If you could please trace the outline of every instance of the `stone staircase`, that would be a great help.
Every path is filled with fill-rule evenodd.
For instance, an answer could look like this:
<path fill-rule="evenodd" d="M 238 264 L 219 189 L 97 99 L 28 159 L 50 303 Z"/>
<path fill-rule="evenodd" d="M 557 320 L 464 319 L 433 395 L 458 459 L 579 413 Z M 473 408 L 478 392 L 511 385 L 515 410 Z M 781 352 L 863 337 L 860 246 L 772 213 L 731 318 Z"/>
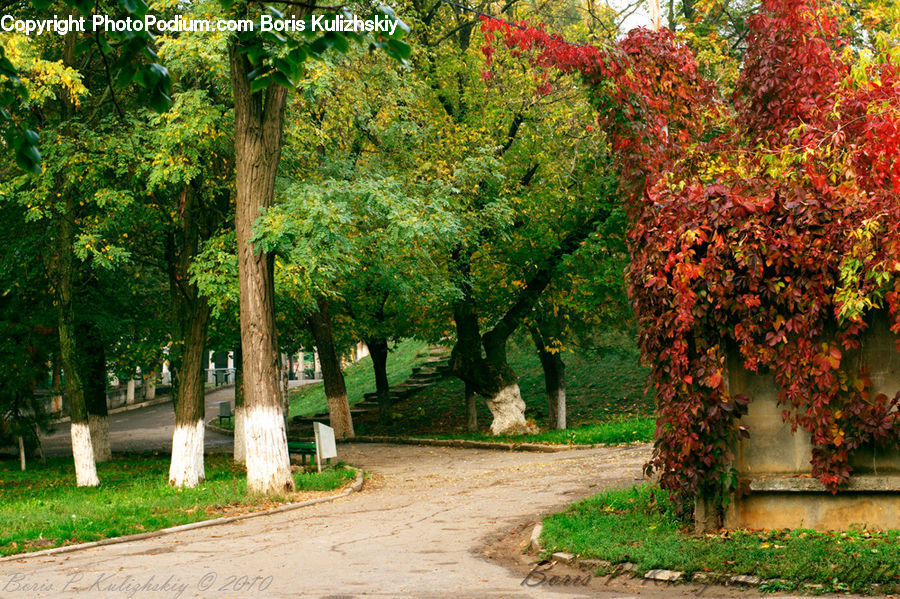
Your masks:
<path fill-rule="evenodd" d="M 411 376 L 402 383 L 390 388 L 391 405 L 395 405 L 408 399 L 413 393 L 431 386 L 450 374 L 450 351 L 444 347 L 432 347 L 416 357 L 426 357 L 421 365 L 414 367 Z M 379 409 L 376 392 L 365 393 L 364 400 L 351 406 L 351 416 L 355 418 L 371 412 L 375 412 Z M 290 428 L 292 433 L 297 429 L 307 430 L 315 421 L 324 422 L 328 421 L 329 416 L 327 412 L 309 417 L 296 416 L 292 419 Z"/>

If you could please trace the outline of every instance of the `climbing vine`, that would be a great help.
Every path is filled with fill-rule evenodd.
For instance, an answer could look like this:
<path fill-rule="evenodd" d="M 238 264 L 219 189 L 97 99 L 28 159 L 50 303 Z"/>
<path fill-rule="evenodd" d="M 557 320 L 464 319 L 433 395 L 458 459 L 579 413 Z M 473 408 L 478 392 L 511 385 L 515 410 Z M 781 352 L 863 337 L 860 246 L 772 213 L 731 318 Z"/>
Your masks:
<path fill-rule="evenodd" d="M 749 22 L 748 50 L 733 98 L 719 98 L 699 74 L 691 52 L 668 31 L 634 30 L 619 42 L 604 48 L 574 46 L 537 28 L 484 21 L 487 57 L 498 39 L 536 64 L 580 73 L 598 110 L 598 117 L 621 164 L 622 190 L 631 210 L 629 291 L 638 317 L 643 358 L 651 365 L 658 409 L 655 451 L 647 469 L 658 471 L 662 485 L 689 499 L 699 492 L 723 498 L 736 488 L 733 447 L 747 432 L 737 423 L 750 400 L 728 390 L 728 367 L 774 373 L 785 420 L 809 432 L 813 443 L 812 474 L 834 491 L 850 479 L 852 453 L 863 445 L 896 446 L 900 437 L 899 396 L 873 395 L 871 380 L 852 358 L 875 310 L 886 310 L 893 333 L 900 334 L 900 111 L 900 78 L 890 55 L 861 58 L 841 35 L 847 16 L 838 3 L 825 0 L 767 0 Z"/>

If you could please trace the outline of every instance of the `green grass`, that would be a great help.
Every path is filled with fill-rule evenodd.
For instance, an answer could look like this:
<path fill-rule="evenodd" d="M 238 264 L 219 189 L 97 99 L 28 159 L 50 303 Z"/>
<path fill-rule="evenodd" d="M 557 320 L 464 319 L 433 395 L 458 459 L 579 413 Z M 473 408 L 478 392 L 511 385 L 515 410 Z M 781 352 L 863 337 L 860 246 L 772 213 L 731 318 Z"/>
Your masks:
<path fill-rule="evenodd" d="M 17 461 L 0 461 L 0 556 L 136 533 L 272 507 L 276 504 L 303 499 L 312 491 L 329 491 L 341 487 L 356 475 L 351 469 L 338 468 L 320 473 L 295 473 L 297 493 L 280 497 L 265 497 L 246 493 L 245 470 L 232 462 L 227 455 L 206 455 L 206 481 L 195 489 L 173 489 L 166 484 L 169 464 L 169 456 L 135 455 L 116 456 L 113 461 L 97 465 L 101 486 L 94 488 L 77 488 L 71 459 L 48 459 L 46 465 L 34 464 L 25 473 L 19 470 Z"/>
<path fill-rule="evenodd" d="M 427 343 L 415 340 L 403 340 L 388 354 L 388 378 L 390 386 L 401 383 L 411 375 L 413 367 L 425 361 L 417 356 L 429 348 Z M 371 357 L 365 357 L 358 362 L 345 368 L 343 372 L 349 401 L 351 406 L 363 400 L 364 393 L 375 392 L 374 372 Z M 290 416 L 309 416 L 328 412 L 323 383 L 320 382 L 291 391 L 290 402 Z"/>
<path fill-rule="evenodd" d="M 444 439 L 461 439 L 513 443 L 530 443 L 568 445 L 619 444 L 635 442 L 648 442 L 653 440 L 655 422 L 654 418 L 631 417 L 614 419 L 598 424 L 588 424 L 564 430 L 550 430 L 531 435 L 495 436 L 486 432 L 472 433 L 438 434 L 434 437 Z"/>
<path fill-rule="evenodd" d="M 753 575 L 776 582 L 767 584 L 767 590 L 791 590 L 800 588 L 806 583 L 824 585 L 824 591 L 870 592 L 872 583 L 882 585 L 880 592 L 900 591 L 900 531 L 876 532 L 861 531 L 829 533 L 809 530 L 741 531 L 696 537 L 688 533 L 683 522 L 675 517 L 675 508 L 665 491 L 647 486 L 639 486 L 630 489 L 609 491 L 574 504 L 564 511 L 544 520 L 542 540 L 547 551 L 567 551 L 584 558 L 606 560 L 614 563 L 633 562 L 640 574 L 654 568 L 683 571 L 687 575 L 702 571 Z"/>
<path fill-rule="evenodd" d="M 534 435 L 500 438 L 491 436 L 488 430 L 492 417 L 483 399 L 477 400 L 480 431 L 476 435 L 465 431 L 464 385 L 459 379 L 449 377 L 426 389 L 420 391 L 394 408 L 394 422 L 386 427 L 370 416 L 355 420 L 357 434 L 417 437 L 464 438 L 475 440 L 575 444 L 618 443 L 653 440 L 653 396 L 643 394 L 648 370 L 638 365 L 637 348 L 627 343 L 620 343 L 615 346 L 565 353 L 567 384 L 567 431 L 547 431 Z M 509 363 L 518 376 L 518 381 L 526 407 L 526 416 L 542 429 L 547 428 L 547 402 L 542 369 L 536 353 L 531 344 L 520 338 L 509 346 Z"/>

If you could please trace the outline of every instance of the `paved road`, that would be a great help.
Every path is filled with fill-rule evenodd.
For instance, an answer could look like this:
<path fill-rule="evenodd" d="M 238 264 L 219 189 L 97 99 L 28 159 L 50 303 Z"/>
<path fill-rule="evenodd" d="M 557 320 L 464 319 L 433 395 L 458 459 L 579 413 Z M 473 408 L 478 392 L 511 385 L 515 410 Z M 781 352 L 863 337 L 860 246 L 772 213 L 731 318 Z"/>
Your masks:
<path fill-rule="evenodd" d="M 640 581 L 616 580 L 607 585 L 596 578 L 590 586 L 522 586 L 524 571 L 513 562 L 525 560 L 511 531 L 523 538 L 539 515 L 556 511 L 574 500 L 606 487 L 634 485 L 649 454 L 649 446 L 595 449 L 551 454 L 404 446 L 359 444 L 340 446 L 341 458 L 364 467 L 371 475 L 363 492 L 329 503 L 210 528 L 53 556 L 28 558 L 0 564 L 0 597 L 125 597 L 161 599 L 181 597 L 318 598 L 336 599 L 346 597 L 431 598 L 646 597 L 743 597 L 758 594 L 731 589 L 644 586 Z M 503 553 L 500 538 L 512 544 L 502 565 L 484 555 Z"/>
<path fill-rule="evenodd" d="M 557 590 L 519 586 L 523 576 L 484 558 L 479 554 L 487 538 L 604 486 L 634 484 L 648 455 L 648 447 L 610 448 L 552 454 L 362 444 L 341 446 L 342 458 L 374 473 L 365 490 L 335 502 L 206 529 L 54 556 L 29 558 L 0 564 L 0 597 L 338 597 L 559 597 Z M 169 579 L 170 589 L 150 588 Z M 258 579 L 252 591 L 248 586 L 241 581 Z M 25 594 L 23 585 L 35 585 Z"/>
<path fill-rule="evenodd" d="M 647 586 L 638 581 L 619 579 L 607 583 L 595 578 L 589 586 L 522 586 L 529 558 L 521 555 L 520 546 L 536 520 L 602 488 L 631 486 L 640 480 L 642 466 L 649 456 L 649 446 L 605 448 L 548 454 L 430 447 L 354 444 L 340 446 L 341 459 L 362 467 L 371 475 L 363 492 L 330 503 L 194 531 L 45 557 L 39 556 L 0 563 L 0 599 L 24 597 L 120 597 L 158 599 L 190 597 L 267 598 L 307 597 L 336 599 L 346 597 L 431 598 L 639 597 L 657 599 L 672 597 L 743 597 L 759 595 L 734 589 Z M 169 404 L 111 416 L 113 450 L 135 448 L 169 450 L 172 411 Z M 208 432 L 207 443 L 210 450 L 229 449 L 230 439 Z M 59 434 L 49 441 L 47 447 L 66 452 L 67 434 Z M 209 394 L 207 404 L 227 399 L 228 389 Z M 579 574 L 560 567 L 554 572 Z"/>
<path fill-rule="evenodd" d="M 174 411 L 171 401 L 158 405 L 109 415 L 110 427 L 110 444 L 113 452 L 132 451 L 171 451 L 172 436 L 174 431 Z M 64 422 L 58 425 L 55 433 L 42 439 L 42 446 L 47 456 L 71 455 L 70 423 Z M 205 398 L 206 404 L 206 420 L 210 421 L 218 415 L 217 402 L 233 400 L 234 394 L 233 386 L 208 392 Z M 207 451 L 232 451 L 232 437 L 206 430 L 205 441 Z"/>

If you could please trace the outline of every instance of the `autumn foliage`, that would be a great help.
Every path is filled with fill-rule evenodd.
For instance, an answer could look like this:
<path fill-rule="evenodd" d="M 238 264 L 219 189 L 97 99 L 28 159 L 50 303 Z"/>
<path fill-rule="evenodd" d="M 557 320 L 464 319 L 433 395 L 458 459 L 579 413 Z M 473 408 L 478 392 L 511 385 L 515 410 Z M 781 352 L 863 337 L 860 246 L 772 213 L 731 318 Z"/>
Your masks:
<path fill-rule="evenodd" d="M 872 383 L 851 357 L 876 310 L 887 312 L 893 333 L 900 334 L 900 83 L 897 66 L 884 57 L 861 66 L 840 32 L 843 14 L 838 3 L 812 0 L 767 0 L 749 23 L 748 50 L 734 96 L 720 99 L 700 77 L 691 53 L 667 31 L 636 30 L 610 48 L 576 48 L 536 28 L 515 29 L 492 20 L 483 25 L 489 44 L 500 31 L 504 42 L 540 64 L 581 73 L 618 159 L 632 216 L 630 292 L 639 322 L 642 354 L 651 366 L 659 413 L 654 456 L 648 466 L 658 472 L 662 484 L 688 498 L 699 492 L 724 497 L 736 487 L 732 449 L 743 432 L 736 419 L 745 412 L 749 398 L 728 393 L 727 367 L 774 373 L 786 419 L 811 433 L 813 475 L 835 491 L 851 476 L 850 455 L 863 445 L 896 446 L 899 438 L 898 396 L 870 394 Z"/>

